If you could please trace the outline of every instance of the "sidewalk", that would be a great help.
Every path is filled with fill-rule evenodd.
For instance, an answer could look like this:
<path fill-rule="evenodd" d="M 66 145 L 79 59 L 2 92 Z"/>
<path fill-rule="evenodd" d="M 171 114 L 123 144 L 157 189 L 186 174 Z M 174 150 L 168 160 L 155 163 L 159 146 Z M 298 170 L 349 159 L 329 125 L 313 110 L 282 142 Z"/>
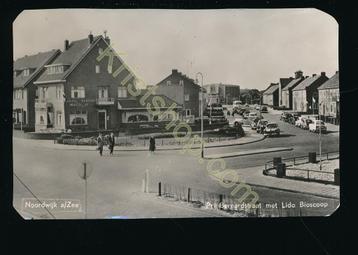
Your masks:
<path fill-rule="evenodd" d="M 235 152 L 219 154 L 215 154 L 209 155 L 204 158 L 208 159 L 212 159 L 225 158 L 243 156 L 250 155 L 267 153 L 285 151 L 289 151 L 293 150 L 293 148 L 285 147 L 276 147 L 272 148 L 260 149 L 244 151 L 239 152 Z"/>
<path fill-rule="evenodd" d="M 95 151 L 97 146 L 85 145 L 75 145 L 57 144 L 52 140 L 33 140 L 15 137 L 13 137 L 14 140 L 19 141 L 27 145 L 32 146 L 37 146 L 54 149 L 65 150 L 91 151 Z M 223 147 L 239 145 L 247 144 L 257 142 L 266 138 L 263 135 L 254 133 L 247 133 L 246 136 L 236 139 L 217 142 L 213 142 L 205 144 L 205 148 Z M 148 146 L 115 146 L 114 151 L 148 151 Z M 182 150 L 186 145 L 182 144 L 180 145 L 157 145 L 157 151 L 166 150 Z M 192 147 L 194 149 L 199 149 L 200 145 L 199 144 Z"/>
<path fill-rule="evenodd" d="M 334 185 L 309 182 L 294 180 L 287 179 L 268 176 L 263 175 L 263 166 L 260 166 L 243 169 L 238 169 L 237 172 L 239 176 L 240 181 L 250 185 L 270 188 L 283 190 L 288 191 L 319 196 L 323 197 L 339 199 L 339 186 Z"/>

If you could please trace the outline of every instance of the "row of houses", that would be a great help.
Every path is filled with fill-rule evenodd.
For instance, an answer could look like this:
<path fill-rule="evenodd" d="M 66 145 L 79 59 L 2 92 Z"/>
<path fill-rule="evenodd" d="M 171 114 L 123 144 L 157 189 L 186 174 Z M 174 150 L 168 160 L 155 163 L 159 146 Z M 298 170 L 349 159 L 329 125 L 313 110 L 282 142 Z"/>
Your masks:
<path fill-rule="evenodd" d="M 305 113 L 318 114 L 325 120 L 332 123 L 338 124 L 340 116 L 339 97 L 339 74 L 338 70 L 331 78 L 327 77 L 325 72 L 321 72 L 319 75 L 315 74 L 311 76 L 304 76 L 302 71 L 296 71 L 294 77 L 286 78 L 281 78 L 279 83 L 271 83 L 262 95 L 262 103 L 274 107 L 283 109 L 292 110 L 296 112 Z"/>
<path fill-rule="evenodd" d="M 175 69 L 165 78 L 157 84 L 156 89 L 149 93 L 148 89 L 139 89 L 137 77 L 110 45 L 110 38 L 106 35 L 93 36 L 91 33 L 87 38 L 70 42 L 65 39 L 63 50 L 54 50 L 20 58 L 13 62 L 14 75 L 13 82 L 13 116 L 14 128 L 20 128 L 24 130 L 40 132 L 61 132 L 69 129 L 73 131 L 116 130 L 134 123 L 165 122 L 175 119 L 199 116 L 199 100 L 200 86 L 193 80 Z M 145 97 L 146 102 L 151 102 L 155 95 L 160 95 L 166 104 L 161 106 L 162 111 L 169 110 L 176 112 L 160 119 L 155 115 L 150 113 L 140 100 Z M 133 84 L 138 93 L 134 96 L 128 93 L 127 84 Z M 113 61 L 112 65 L 108 66 L 109 60 Z"/>

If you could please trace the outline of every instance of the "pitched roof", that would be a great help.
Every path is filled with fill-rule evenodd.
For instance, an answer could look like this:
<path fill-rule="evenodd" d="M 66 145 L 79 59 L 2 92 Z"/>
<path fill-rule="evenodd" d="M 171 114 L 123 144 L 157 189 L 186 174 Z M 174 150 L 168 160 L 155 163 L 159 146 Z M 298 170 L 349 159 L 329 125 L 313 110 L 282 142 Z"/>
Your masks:
<path fill-rule="evenodd" d="M 279 85 L 277 84 L 270 86 L 266 91 L 265 90 L 263 94 L 265 95 L 272 94 L 278 89 L 279 89 Z"/>
<path fill-rule="evenodd" d="M 339 88 L 339 72 L 338 72 L 334 75 L 328 80 L 319 87 L 318 86 L 318 90 L 327 89 L 332 89 Z"/>
<path fill-rule="evenodd" d="M 301 90 L 305 90 L 306 88 L 310 86 L 317 80 L 322 76 L 320 75 L 316 75 L 314 76 L 308 77 L 305 79 L 298 85 L 292 90 L 294 91 Z"/>
<path fill-rule="evenodd" d="M 191 84 L 195 87 L 199 89 L 201 89 L 201 86 L 195 82 L 195 80 L 189 77 L 175 69 L 175 73 L 173 73 L 173 69 L 171 74 L 170 74 L 166 77 L 156 84 L 157 85 L 158 85 L 166 80 L 173 75 L 177 74 L 178 75 L 184 80 L 188 81 Z"/>
<path fill-rule="evenodd" d="M 291 77 L 289 78 L 280 78 L 280 82 L 281 88 L 285 88 L 290 82 L 290 80 L 291 82 L 293 78 Z"/>
<path fill-rule="evenodd" d="M 14 78 L 13 82 L 14 86 L 14 88 L 20 88 L 24 87 L 42 70 L 43 66 L 49 63 L 54 57 L 60 53 L 60 51 L 58 50 L 50 50 L 52 51 L 45 52 L 41 52 L 37 54 L 23 57 L 18 59 L 14 61 L 13 66 L 14 71 L 17 70 L 22 70 L 30 68 L 35 70 L 28 76 L 19 75 L 15 77 Z"/>
<path fill-rule="evenodd" d="M 62 80 L 66 78 L 68 74 L 72 72 L 72 71 L 86 54 L 93 48 L 96 43 L 103 36 L 94 36 L 93 43 L 89 44 L 88 38 L 83 39 L 75 41 L 73 41 L 69 44 L 69 48 L 61 53 L 52 64 L 58 64 L 69 65 L 69 68 L 62 73 L 56 74 L 50 74 L 50 75 L 45 72 L 39 77 L 36 82 L 44 82 L 49 81 Z"/>
<path fill-rule="evenodd" d="M 281 90 L 284 91 L 285 91 L 290 89 L 294 87 L 300 83 L 302 80 L 303 82 L 303 77 L 299 77 L 301 78 L 294 79 Z"/>
<path fill-rule="evenodd" d="M 118 102 L 122 110 L 123 109 L 146 109 L 146 105 L 144 105 L 144 106 L 140 104 L 141 94 L 140 96 L 123 99 L 118 99 Z M 168 108 L 174 103 L 178 104 L 176 108 L 181 108 L 182 106 L 171 99 L 164 95 L 149 95 L 149 96 L 146 101 L 149 102 L 151 102 L 154 96 L 159 96 L 164 99 L 165 105 L 166 107 L 163 108 Z"/>

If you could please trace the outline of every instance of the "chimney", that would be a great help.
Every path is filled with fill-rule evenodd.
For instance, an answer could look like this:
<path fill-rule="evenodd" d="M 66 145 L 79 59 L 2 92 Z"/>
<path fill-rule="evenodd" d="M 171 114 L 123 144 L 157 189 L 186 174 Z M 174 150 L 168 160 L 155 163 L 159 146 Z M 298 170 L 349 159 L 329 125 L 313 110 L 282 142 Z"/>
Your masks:
<path fill-rule="evenodd" d="M 64 42 L 64 51 L 68 50 L 69 48 L 69 41 L 66 39 Z"/>
<path fill-rule="evenodd" d="M 94 43 L 93 42 L 94 37 L 93 36 L 91 32 L 88 36 L 89 45 L 90 44 Z"/>
<path fill-rule="evenodd" d="M 104 39 L 107 43 L 108 44 L 110 45 L 110 39 L 107 35 Z"/>
<path fill-rule="evenodd" d="M 172 69 L 172 74 L 178 74 L 178 70 L 176 69 Z"/>
<path fill-rule="evenodd" d="M 326 73 L 325 72 L 321 72 L 321 76 L 326 76 Z"/>
<path fill-rule="evenodd" d="M 315 77 L 316 75 L 317 74 L 312 74 L 312 77 Z"/>
<path fill-rule="evenodd" d="M 296 71 L 295 74 L 295 79 L 297 79 L 303 77 L 303 72 L 301 71 Z"/>

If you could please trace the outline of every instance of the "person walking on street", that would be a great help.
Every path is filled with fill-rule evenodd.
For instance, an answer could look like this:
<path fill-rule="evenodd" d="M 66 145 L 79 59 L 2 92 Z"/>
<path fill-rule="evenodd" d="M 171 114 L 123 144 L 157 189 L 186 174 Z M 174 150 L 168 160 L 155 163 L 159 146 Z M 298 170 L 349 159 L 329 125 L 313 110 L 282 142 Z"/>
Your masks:
<path fill-rule="evenodd" d="M 153 154 L 156 148 L 155 147 L 155 139 L 152 135 L 150 138 L 149 145 L 149 150 L 151 154 Z"/>
<path fill-rule="evenodd" d="M 103 145 L 104 143 L 103 138 L 101 133 L 99 133 L 99 136 L 97 138 L 97 150 L 99 150 L 99 152 L 100 156 L 102 156 L 103 150 Z"/>
<path fill-rule="evenodd" d="M 114 146 L 115 144 L 115 139 L 114 134 L 112 131 L 111 133 L 108 140 L 109 145 L 110 155 L 113 155 Z"/>

